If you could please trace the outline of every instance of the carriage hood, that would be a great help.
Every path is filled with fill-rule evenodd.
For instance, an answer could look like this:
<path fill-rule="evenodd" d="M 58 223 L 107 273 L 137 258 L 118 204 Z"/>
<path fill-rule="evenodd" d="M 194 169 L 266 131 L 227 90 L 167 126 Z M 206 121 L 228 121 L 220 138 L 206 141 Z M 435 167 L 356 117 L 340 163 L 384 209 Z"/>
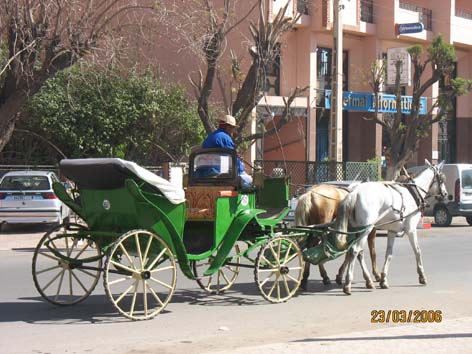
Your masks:
<path fill-rule="evenodd" d="M 93 189 L 106 189 L 121 188 L 124 186 L 125 180 L 129 178 L 138 179 L 146 182 L 156 188 L 173 204 L 179 204 L 185 201 L 185 194 L 184 189 L 175 185 L 133 162 L 116 158 L 90 158 L 86 159 L 65 159 L 60 161 L 60 168 L 61 174 L 78 184 L 78 188 Z"/>

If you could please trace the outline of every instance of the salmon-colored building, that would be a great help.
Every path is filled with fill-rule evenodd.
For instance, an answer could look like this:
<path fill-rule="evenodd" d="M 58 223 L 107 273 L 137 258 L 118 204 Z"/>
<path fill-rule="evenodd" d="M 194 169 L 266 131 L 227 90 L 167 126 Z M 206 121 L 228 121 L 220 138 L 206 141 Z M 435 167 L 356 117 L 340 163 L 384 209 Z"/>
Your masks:
<path fill-rule="evenodd" d="M 295 28 L 284 36 L 281 46 L 281 55 L 271 67 L 267 68 L 266 93 L 258 104 L 251 129 L 255 132 L 260 128 L 260 122 L 265 122 L 265 132 L 270 132 L 284 108 L 284 97 L 289 96 L 295 87 L 308 87 L 302 97 L 298 97 L 292 105 L 294 118 L 276 134 L 265 133 L 263 138 L 251 147 L 246 156 L 246 160 L 324 161 L 328 156 L 328 138 L 330 110 L 325 107 L 325 89 L 329 88 L 331 77 L 333 37 L 333 0 L 263 0 L 270 20 L 289 2 L 287 16 L 293 17 L 302 14 Z M 454 45 L 457 55 L 456 76 L 472 79 L 472 0 L 338 0 L 342 3 L 343 31 L 343 91 L 370 93 L 371 89 L 365 76 L 373 62 L 386 56 L 388 49 L 421 44 L 426 48 L 434 37 L 441 33 L 445 41 Z M 423 164 L 424 158 L 434 161 L 443 160 L 450 162 L 472 162 L 472 93 L 457 98 L 448 121 L 434 124 L 428 137 L 423 139 L 411 165 Z M 364 119 L 373 113 L 343 110 L 343 161 L 363 161 L 382 156 L 383 146 L 388 145 L 380 125 L 376 125 L 373 121 Z M 146 46 L 149 54 L 140 56 L 159 64 L 165 79 L 188 84 L 189 72 L 195 77 L 198 61 L 192 53 L 183 49 L 167 38 L 172 38 L 171 33 Z M 237 15 L 249 15 L 229 37 L 226 54 L 232 49 L 243 59 L 242 66 L 249 66 L 248 49 L 251 45 L 249 29 L 249 21 L 258 22 L 257 0 L 239 0 Z M 424 29 L 420 33 L 399 34 L 395 31 L 398 24 L 422 23 Z M 431 108 L 431 99 L 439 92 L 439 83 L 435 83 L 424 95 Z M 411 94 L 411 87 L 405 87 L 405 95 Z M 215 84 L 215 95 L 218 96 L 218 85 Z M 385 86 L 382 90 L 388 92 L 389 88 Z"/>
<path fill-rule="evenodd" d="M 333 39 L 333 0 L 313 0 L 299 1 L 291 0 L 289 6 L 291 14 L 302 13 L 295 29 L 285 36 L 277 69 L 269 79 L 273 84 L 267 96 L 259 102 L 258 116 L 266 119 L 268 129 L 272 123 L 270 115 L 277 118 L 283 104 L 282 97 L 290 94 L 294 87 L 309 87 L 306 97 L 300 97 L 295 104 L 296 118 L 282 128 L 280 133 L 265 137 L 256 154 L 266 160 L 320 161 L 328 157 L 329 110 L 324 106 L 324 93 L 330 82 Z M 407 47 L 419 43 L 427 47 L 433 38 L 441 33 L 445 41 L 454 45 L 457 55 L 456 76 L 472 79 L 472 0 L 341 0 L 343 23 L 343 51 L 344 91 L 367 92 L 371 90 L 364 75 L 374 61 L 385 56 L 389 48 Z M 430 136 L 422 140 L 417 154 L 411 164 L 422 164 L 425 158 L 435 161 L 444 159 L 449 162 L 472 162 L 472 94 L 458 97 L 448 121 L 434 124 Z M 383 147 L 388 143 L 383 136 L 381 126 L 363 118 L 374 113 L 344 110 L 343 115 L 343 161 L 362 161 L 381 156 Z M 395 28 L 399 24 L 420 23 L 424 24 L 422 32 L 398 35 Z M 267 3 L 272 17 L 288 0 L 272 0 Z M 438 94 L 439 83 L 435 83 L 425 94 L 431 108 L 431 98 Z M 411 94 L 411 87 L 406 87 L 406 95 Z"/>

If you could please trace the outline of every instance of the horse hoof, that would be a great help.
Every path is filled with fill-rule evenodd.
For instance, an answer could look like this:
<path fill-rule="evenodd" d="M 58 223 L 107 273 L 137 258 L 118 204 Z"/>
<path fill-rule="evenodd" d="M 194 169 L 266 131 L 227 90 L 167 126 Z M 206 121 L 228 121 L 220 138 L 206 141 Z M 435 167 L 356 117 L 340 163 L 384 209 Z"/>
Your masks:
<path fill-rule="evenodd" d="M 427 284 L 426 278 L 420 277 L 419 280 L 420 284 L 425 285 Z"/>
<path fill-rule="evenodd" d="M 366 282 L 366 288 L 369 289 L 375 289 L 374 283 L 372 282 Z"/>
<path fill-rule="evenodd" d="M 343 289 L 343 292 L 347 295 L 351 295 L 351 291 L 350 287 L 345 286 Z"/>
<path fill-rule="evenodd" d="M 330 285 L 331 284 L 331 280 L 328 278 L 324 278 L 323 280 L 323 284 L 326 285 Z"/>
<path fill-rule="evenodd" d="M 380 285 L 381 288 L 384 289 L 388 289 L 389 287 L 389 286 L 387 282 L 381 282 Z"/>
<path fill-rule="evenodd" d="M 338 276 L 336 276 L 336 282 L 338 285 L 342 285 L 342 277 Z"/>
<path fill-rule="evenodd" d="M 381 280 L 381 276 L 378 274 L 374 274 L 375 280 L 376 282 L 380 282 Z"/>

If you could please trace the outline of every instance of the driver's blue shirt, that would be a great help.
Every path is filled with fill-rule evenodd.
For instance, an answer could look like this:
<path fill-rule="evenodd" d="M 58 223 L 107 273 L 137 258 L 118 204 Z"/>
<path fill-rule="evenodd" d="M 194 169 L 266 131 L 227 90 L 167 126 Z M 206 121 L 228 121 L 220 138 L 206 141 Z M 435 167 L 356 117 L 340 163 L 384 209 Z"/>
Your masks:
<path fill-rule="evenodd" d="M 222 128 L 219 128 L 213 132 L 209 134 L 202 144 L 202 148 L 222 148 L 235 150 L 235 146 L 233 141 L 230 135 Z M 238 174 L 244 173 L 244 169 L 241 161 L 238 157 L 237 161 L 238 165 Z"/>

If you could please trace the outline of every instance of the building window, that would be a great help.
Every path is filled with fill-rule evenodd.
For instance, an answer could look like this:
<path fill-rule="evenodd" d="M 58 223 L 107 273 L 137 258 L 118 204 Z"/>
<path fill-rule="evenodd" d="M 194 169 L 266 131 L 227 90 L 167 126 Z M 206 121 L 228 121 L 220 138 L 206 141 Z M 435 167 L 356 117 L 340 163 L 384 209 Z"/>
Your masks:
<path fill-rule="evenodd" d="M 317 99 L 317 106 L 324 107 L 324 90 L 331 89 L 332 69 L 332 49 L 319 47 L 317 50 L 317 92 L 318 90 Z M 343 91 L 348 91 L 348 52 L 343 50 Z"/>
<path fill-rule="evenodd" d="M 423 24 L 425 29 L 429 31 L 432 31 L 432 10 L 427 8 L 422 7 L 417 5 L 401 1 L 400 0 L 399 7 L 401 8 L 410 11 L 417 12 L 419 15 L 419 21 Z"/>
<path fill-rule="evenodd" d="M 276 53 L 274 60 L 266 65 L 265 72 L 266 77 L 265 82 L 264 89 L 264 93 L 271 96 L 280 96 L 280 66 L 281 62 L 280 53 L 280 44 L 278 44 L 276 49 Z"/>
<path fill-rule="evenodd" d="M 373 19 L 374 17 L 373 10 L 374 12 L 373 4 L 373 0 L 361 0 L 361 21 L 363 21 L 369 23 L 374 23 Z"/>
<path fill-rule="evenodd" d="M 308 0 L 297 0 L 297 12 L 304 15 L 308 15 Z"/>

